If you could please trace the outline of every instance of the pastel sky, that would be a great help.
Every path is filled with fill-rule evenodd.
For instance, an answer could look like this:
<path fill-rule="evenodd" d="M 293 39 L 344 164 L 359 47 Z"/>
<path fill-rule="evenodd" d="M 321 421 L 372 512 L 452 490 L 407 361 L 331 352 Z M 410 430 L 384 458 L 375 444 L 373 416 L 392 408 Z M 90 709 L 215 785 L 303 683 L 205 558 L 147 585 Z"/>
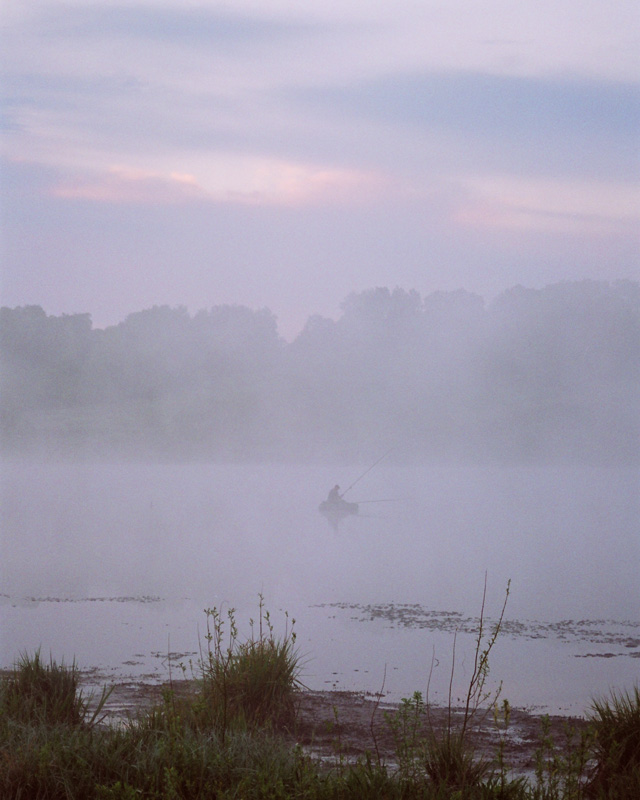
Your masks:
<path fill-rule="evenodd" d="M 412 288 L 422 293 L 463 288 L 489 299 L 518 283 L 535 288 L 561 280 L 639 278 L 640 8 L 635 0 L 398 0 L 375 3 L 370 0 L 235 0 L 231 2 L 175 0 L 5 0 L 0 13 L 2 44 L 2 305 L 39 304 L 52 314 L 90 312 L 96 327 L 117 323 L 129 313 L 158 304 L 185 305 L 191 312 L 228 302 L 273 310 L 284 338 L 292 338 L 314 312 L 334 318 L 346 294 L 378 286 Z"/>

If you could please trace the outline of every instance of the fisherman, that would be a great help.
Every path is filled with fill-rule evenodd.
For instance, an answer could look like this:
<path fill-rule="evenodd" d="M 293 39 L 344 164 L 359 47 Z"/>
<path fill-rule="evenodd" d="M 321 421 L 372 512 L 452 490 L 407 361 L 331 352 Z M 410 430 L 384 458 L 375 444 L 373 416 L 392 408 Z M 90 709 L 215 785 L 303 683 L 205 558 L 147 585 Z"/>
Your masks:
<path fill-rule="evenodd" d="M 330 491 L 326 500 L 321 503 L 319 507 L 319 511 L 329 522 L 336 531 L 341 520 L 348 516 L 358 514 L 358 503 L 350 503 L 345 500 L 340 492 L 340 486 L 336 484 Z"/>
<path fill-rule="evenodd" d="M 335 505 L 340 504 L 344 502 L 341 496 L 339 491 L 340 487 L 336 484 L 330 491 L 327 498 L 327 502 Z"/>

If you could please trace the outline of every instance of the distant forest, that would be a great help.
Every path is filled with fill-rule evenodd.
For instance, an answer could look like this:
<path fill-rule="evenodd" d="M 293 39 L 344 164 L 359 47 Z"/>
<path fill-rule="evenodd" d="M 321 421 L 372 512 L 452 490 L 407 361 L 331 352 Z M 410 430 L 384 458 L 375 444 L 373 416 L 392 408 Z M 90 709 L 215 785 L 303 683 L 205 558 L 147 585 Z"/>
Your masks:
<path fill-rule="evenodd" d="M 521 461 L 578 461 L 619 464 L 640 462 L 640 283 L 625 280 L 612 283 L 589 281 L 552 284 L 539 291 L 516 286 L 489 303 L 468 291 L 436 292 L 423 298 L 414 290 L 376 288 L 346 297 L 337 322 L 314 315 L 293 343 L 281 340 L 273 313 L 239 306 L 216 306 L 190 315 L 184 307 L 155 307 L 129 315 L 120 325 L 94 330 L 90 314 L 50 316 L 39 306 L 0 309 L 1 427 L 4 452 L 29 455 L 187 459 L 373 460 L 393 446 L 396 458 L 406 460 L 449 459 Z"/>

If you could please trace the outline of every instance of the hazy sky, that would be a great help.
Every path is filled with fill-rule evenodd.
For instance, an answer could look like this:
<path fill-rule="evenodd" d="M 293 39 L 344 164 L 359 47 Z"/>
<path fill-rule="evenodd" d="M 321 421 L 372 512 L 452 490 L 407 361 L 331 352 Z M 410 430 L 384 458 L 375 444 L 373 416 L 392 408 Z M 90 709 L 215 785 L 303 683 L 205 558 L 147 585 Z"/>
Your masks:
<path fill-rule="evenodd" d="M 272 309 L 283 335 L 291 339 L 313 312 L 335 317 L 347 292 L 381 286 L 415 288 L 422 294 L 463 287 L 489 298 L 518 283 L 534 287 L 565 279 L 638 277 L 640 13 L 636 0 L 398 0 L 376 3 L 366 0 L 246 0 L 195 2 L 184 0 L 24 0 L 2 3 L 3 180 L 2 305 L 40 304 L 51 314 L 89 311 L 97 327 L 118 322 L 128 313 L 157 304 L 184 305 L 192 312 L 227 302 Z"/>

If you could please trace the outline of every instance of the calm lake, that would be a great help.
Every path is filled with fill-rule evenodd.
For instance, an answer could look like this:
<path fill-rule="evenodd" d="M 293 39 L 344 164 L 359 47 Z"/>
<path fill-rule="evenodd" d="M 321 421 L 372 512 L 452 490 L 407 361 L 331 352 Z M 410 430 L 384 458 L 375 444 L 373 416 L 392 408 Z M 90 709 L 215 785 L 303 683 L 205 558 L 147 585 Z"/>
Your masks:
<path fill-rule="evenodd" d="M 20 653 L 42 647 L 42 653 L 100 671 L 97 680 L 165 680 L 180 667 L 197 661 L 206 626 L 205 607 L 236 608 L 241 634 L 248 635 L 250 618 L 257 619 L 260 593 L 279 632 L 294 619 L 303 665 L 302 681 L 311 688 L 381 691 L 392 701 L 428 687 L 433 702 L 446 703 L 455 644 L 453 700 L 464 691 L 470 672 L 486 573 L 485 614 L 489 624 L 500 615 L 508 580 L 512 581 L 503 630 L 492 653 L 489 683 L 514 705 L 564 713 L 583 714 L 592 697 L 636 684 L 640 675 L 640 508 L 637 468 L 584 466 L 476 466 L 442 465 L 403 467 L 382 463 L 358 481 L 346 499 L 361 502 L 361 515 L 347 518 L 335 532 L 317 511 L 332 485 L 350 486 L 370 465 L 341 466 L 5 462 L 2 466 L 2 547 L 0 573 L 0 667 L 10 667 Z"/>

